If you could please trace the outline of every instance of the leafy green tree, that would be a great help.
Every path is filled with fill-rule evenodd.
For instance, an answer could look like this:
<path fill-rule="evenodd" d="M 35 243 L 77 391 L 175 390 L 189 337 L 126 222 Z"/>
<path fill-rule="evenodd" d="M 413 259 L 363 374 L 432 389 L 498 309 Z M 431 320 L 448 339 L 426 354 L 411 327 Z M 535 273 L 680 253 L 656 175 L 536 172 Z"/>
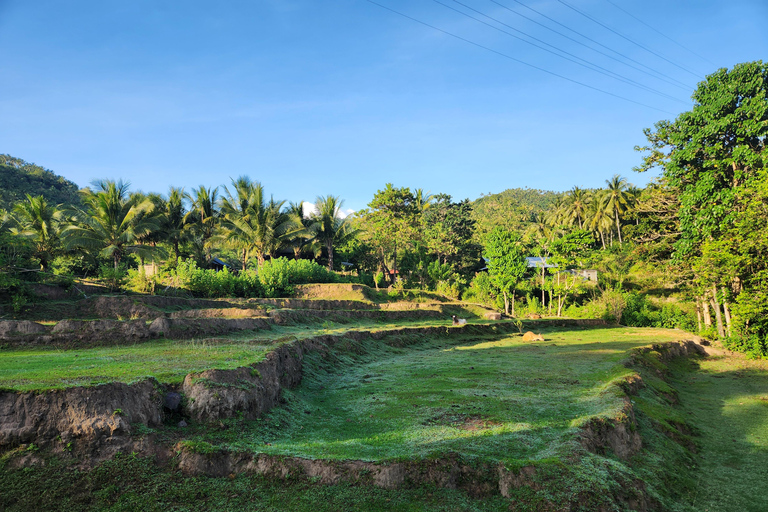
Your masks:
<path fill-rule="evenodd" d="M 373 199 L 368 205 L 368 209 L 358 212 L 361 226 L 366 241 L 375 248 L 379 256 L 381 269 L 386 273 L 388 258 L 392 258 L 392 269 L 397 272 L 398 256 L 398 249 L 402 250 L 413 246 L 418 234 L 418 211 L 414 195 L 408 187 L 396 188 L 388 182 L 384 190 L 378 190 Z"/>
<path fill-rule="evenodd" d="M 736 65 L 730 70 L 723 68 L 712 74 L 699 84 L 693 95 L 694 107 L 671 121 L 660 121 L 651 129 L 645 130 L 649 145 L 639 149 L 647 152 L 638 170 L 643 171 L 658 166 L 663 167 L 665 179 L 679 196 L 679 236 L 674 245 L 674 258 L 678 262 L 689 267 L 694 274 L 693 280 L 700 295 L 697 299 L 705 324 L 711 324 L 710 315 L 712 308 L 718 321 L 718 331 L 725 334 L 730 328 L 728 305 L 729 296 L 735 293 L 737 304 L 755 303 L 746 297 L 762 296 L 762 277 L 766 268 L 764 255 L 758 258 L 752 256 L 756 244 L 750 233 L 757 232 L 762 238 L 767 219 L 759 199 L 768 162 L 766 143 L 768 136 L 768 65 L 758 61 Z M 743 336 L 757 336 L 757 341 L 764 340 L 765 333 L 752 330 L 758 308 L 737 306 L 735 322 Z M 720 266 L 717 272 L 708 272 L 714 265 Z M 726 325 L 721 326 L 723 314 Z"/>
<path fill-rule="evenodd" d="M 51 262 L 61 248 L 59 234 L 62 217 L 61 211 L 49 204 L 43 196 L 32 196 L 27 194 L 25 202 L 18 203 L 13 207 L 18 227 L 11 230 L 14 235 L 27 238 L 33 245 L 33 257 L 39 260 L 41 270 L 47 271 Z"/>
<path fill-rule="evenodd" d="M 509 295 L 511 295 L 512 309 L 511 313 L 514 317 L 514 306 L 516 286 L 521 280 L 527 268 L 527 262 L 521 236 L 516 233 L 498 227 L 489 233 L 486 238 L 485 249 L 485 255 L 488 260 L 487 265 L 489 274 L 493 283 L 503 293 L 505 313 L 510 315 L 510 300 Z"/>
<path fill-rule="evenodd" d="M 472 218 L 473 204 L 468 200 L 464 200 L 457 203 L 452 202 L 450 195 L 438 194 L 434 196 L 434 201 L 428 209 L 424 210 L 421 216 L 421 229 L 423 242 L 427 249 L 436 256 L 439 263 L 449 265 L 453 271 L 465 276 L 470 276 L 476 271 L 481 260 L 482 247 L 474 241 L 476 221 Z"/>
<path fill-rule="evenodd" d="M 94 182 L 96 190 L 87 189 L 83 190 L 83 199 L 86 209 L 76 209 L 71 211 L 71 218 L 73 222 L 62 230 L 62 239 L 66 249 L 82 249 L 88 251 L 99 251 L 100 256 L 112 258 L 115 271 L 126 254 L 136 254 L 142 257 L 152 257 L 153 248 L 140 242 L 141 237 L 159 228 L 157 216 L 146 215 L 154 209 L 153 203 L 148 199 L 131 198 L 128 194 L 129 183 L 121 181 L 101 180 Z"/>
<path fill-rule="evenodd" d="M 359 233 L 347 220 L 341 216 L 341 208 L 344 202 L 337 196 L 319 196 L 315 203 L 315 210 L 310 216 L 311 222 L 307 228 L 307 232 L 324 247 L 328 256 L 328 270 L 333 271 L 334 247 L 345 243 Z"/>

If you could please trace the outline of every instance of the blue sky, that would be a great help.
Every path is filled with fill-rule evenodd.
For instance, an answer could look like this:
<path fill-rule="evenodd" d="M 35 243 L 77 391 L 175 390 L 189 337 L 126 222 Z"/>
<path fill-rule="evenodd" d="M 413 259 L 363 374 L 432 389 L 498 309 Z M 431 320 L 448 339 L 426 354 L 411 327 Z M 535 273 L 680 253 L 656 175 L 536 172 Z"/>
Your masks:
<path fill-rule="evenodd" d="M 340 195 L 351 209 L 361 209 L 386 182 L 470 199 L 516 186 L 564 191 L 574 186 L 599 187 L 616 172 L 643 186 L 651 177 L 630 171 L 641 159 L 632 147 L 645 141 L 641 130 L 688 109 L 695 84 L 717 68 L 768 57 L 768 3 L 763 0 L 472 0 L 375 0 L 380 4 L 507 56 L 471 44 L 363 0 L 313 1 L 308 0 L 207 2 L 0 0 L 0 151 L 47 167 L 83 186 L 97 178 L 128 179 L 136 190 L 166 192 L 169 186 L 223 185 L 243 173 L 262 182 L 277 199 L 313 201 L 317 195 Z M 446 4 L 513 34 L 513 27 L 553 46 L 656 91 L 652 93 L 551 55 L 449 9 Z M 626 101 L 516 62 L 510 57 L 637 103 Z M 570 37 L 562 37 L 511 12 L 518 12 Z M 572 6 L 625 36 L 629 41 L 585 18 Z M 590 45 L 615 59 L 588 50 L 571 39 Z M 651 26 L 643 25 L 616 5 Z"/>

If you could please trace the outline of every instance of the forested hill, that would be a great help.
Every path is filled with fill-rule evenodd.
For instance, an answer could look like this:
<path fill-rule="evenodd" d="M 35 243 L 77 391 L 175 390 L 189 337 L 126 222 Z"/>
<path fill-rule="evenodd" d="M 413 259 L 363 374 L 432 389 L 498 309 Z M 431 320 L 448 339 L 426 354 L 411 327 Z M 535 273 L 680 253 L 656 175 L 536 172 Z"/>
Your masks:
<path fill-rule="evenodd" d="M 562 193 L 526 188 L 512 188 L 496 194 L 491 194 L 482 196 L 473 202 L 473 217 L 476 221 L 479 233 L 489 232 L 496 224 L 518 231 L 524 231 L 523 225 L 532 221 L 535 216 L 543 215 L 555 202 Z"/>
<path fill-rule="evenodd" d="M 5 154 L 0 154 L 0 209 L 11 209 L 15 203 L 24 200 L 27 193 L 33 196 L 43 195 L 50 204 L 80 204 L 80 198 L 78 194 L 78 185 L 42 167 Z"/>

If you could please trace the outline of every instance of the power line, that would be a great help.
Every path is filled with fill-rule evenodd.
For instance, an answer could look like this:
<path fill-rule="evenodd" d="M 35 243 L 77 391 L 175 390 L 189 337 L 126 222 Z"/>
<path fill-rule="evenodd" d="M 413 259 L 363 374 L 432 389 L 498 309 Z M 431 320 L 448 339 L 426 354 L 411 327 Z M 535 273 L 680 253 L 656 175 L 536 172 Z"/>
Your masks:
<path fill-rule="evenodd" d="M 579 62 L 542 47 L 474 17 L 468 14 L 447 5 L 438 0 L 432 0 L 436 3 L 476 21 L 530 45 L 586 68 L 601 74 L 628 84 L 681 103 L 687 104 L 687 102 L 621 75 L 557 47 L 517 29 L 495 18 L 485 14 L 457 0 L 452 0 L 456 3 L 482 16 L 498 23 L 558 51 L 575 58 L 583 62 Z"/>
<path fill-rule="evenodd" d="M 504 5 L 495 0 L 488 0 L 491 2 L 539 26 L 586 48 L 628 67 L 686 91 L 690 91 L 691 87 L 669 77 L 638 62 L 633 59 L 603 45 L 607 49 L 632 62 L 636 62 L 641 66 L 651 70 L 651 72 L 617 58 L 612 55 L 595 48 L 564 33 L 554 29 Z M 568 27 L 524 4 L 517 2 L 521 5 L 546 18 L 553 22 L 558 24 L 582 37 L 595 43 L 600 44 L 586 36 Z"/>
<path fill-rule="evenodd" d="M 537 10 L 523 3 L 519 0 L 511 0 L 527 9 L 528 9 L 562 27 L 578 35 L 583 38 L 592 42 L 630 61 L 635 63 L 653 73 L 659 75 L 663 76 L 681 85 L 687 90 L 691 90 L 692 87 L 652 68 L 622 53 L 599 42 L 580 32 L 575 30 Z"/>
<path fill-rule="evenodd" d="M 560 3 L 571 9 L 597 24 L 637 46 L 671 64 L 678 68 L 687 72 L 701 79 L 700 75 L 672 61 L 624 35 L 602 23 L 576 8 L 561 0 L 556 0 Z"/>
<path fill-rule="evenodd" d="M 432 25 L 417 19 L 391 8 L 378 3 L 373 0 L 365 0 L 370 3 L 410 20 L 442 33 L 477 47 L 537 70 L 581 86 L 625 101 L 668 114 L 674 115 L 674 113 L 633 100 L 578 81 L 521 60 L 502 52 L 498 51 Z"/>
<path fill-rule="evenodd" d="M 605 0 L 619 10 L 623 12 L 640 23 L 644 25 L 668 40 L 687 51 L 705 61 L 713 65 L 716 65 L 713 62 L 689 48 L 678 42 L 642 20 L 621 7 L 610 0 Z"/>

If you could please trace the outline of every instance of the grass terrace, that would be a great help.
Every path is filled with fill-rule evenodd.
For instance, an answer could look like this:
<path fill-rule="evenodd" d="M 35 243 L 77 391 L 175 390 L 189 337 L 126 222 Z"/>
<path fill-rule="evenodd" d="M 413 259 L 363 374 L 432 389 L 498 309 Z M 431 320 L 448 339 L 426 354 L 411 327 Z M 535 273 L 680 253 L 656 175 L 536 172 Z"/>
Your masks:
<path fill-rule="evenodd" d="M 525 342 L 517 335 L 431 339 L 393 338 L 348 343 L 333 352 L 332 357 L 323 359 L 316 353 L 306 357 L 304 379 L 300 387 L 284 393 L 287 403 L 258 420 L 220 431 L 202 430 L 192 439 L 235 450 L 304 457 L 312 459 L 348 459 L 374 461 L 436 457 L 450 452 L 513 464 L 563 455 L 578 427 L 595 416 L 616 417 L 623 405 L 622 392 L 613 384 L 633 372 L 622 365 L 630 349 L 654 342 L 677 340 L 685 335 L 677 330 L 614 328 L 545 331 L 546 342 Z"/>

